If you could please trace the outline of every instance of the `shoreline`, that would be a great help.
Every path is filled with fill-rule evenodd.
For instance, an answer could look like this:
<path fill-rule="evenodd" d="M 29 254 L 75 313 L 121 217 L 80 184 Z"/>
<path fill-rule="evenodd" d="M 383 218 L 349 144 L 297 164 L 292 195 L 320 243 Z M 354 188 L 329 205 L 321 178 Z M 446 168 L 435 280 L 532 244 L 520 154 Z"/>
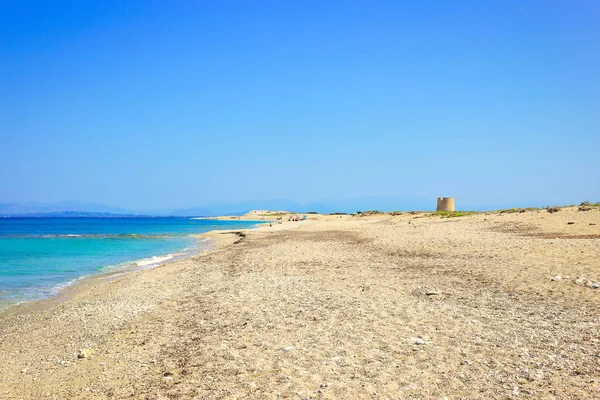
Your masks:
<path fill-rule="evenodd" d="M 102 282 L 117 279 L 132 273 L 158 267 L 199 255 L 202 253 L 211 249 L 215 246 L 215 240 L 210 238 L 213 232 L 223 232 L 234 231 L 230 229 L 219 230 L 217 229 L 193 235 L 197 243 L 186 253 L 171 253 L 155 255 L 145 258 L 124 262 L 114 266 L 104 266 L 97 271 L 89 274 L 83 275 L 73 280 L 60 284 L 56 291 L 46 296 L 40 298 L 24 300 L 14 303 L 7 302 L 0 309 L 0 321 L 7 317 L 21 315 L 31 312 L 35 312 L 61 303 L 68 300 L 73 294 Z M 143 265 L 138 265 L 139 262 L 155 258 L 160 259 L 166 256 L 173 256 L 167 259 Z M 266 223 L 262 221 L 258 221 L 254 228 L 241 228 L 238 230 L 249 230 L 259 228 L 261 224 Z"/>
<path fill-rule="evenodd" d="M 250 218 L 246 222 L 256 222 L 255 226 L 251 228 L 227 229 L 217 229 L 197 234 L 193 236 L 200 243 L 207 243 L 205 248 L 199 244 L 194 247 L 195 251 L 179 257 L 175 256 L 169 259 L 154 264 L 126 267 L 115 270 L 102 270 L 92 274 L 84 275 L 70 282 L 65 283 L 57 292 L 43 298 L 27 300 L 12 304 L 8 304 L 5 308 L 0 309 L 0 321 L 12 317 L 16 317 L 49 309 L 70 299 L 77 294 L 83 293 L 105 282 L 121 279 L 129 275 L 181 261 L 190 258 L 199 256 L 223 245 L 224 240 L 221 235 L 237 235 L 241 231 L 251 231 L 265 227 L 269 220 L 259 221 Z M 212 217 L 203 219 L 222 221 L 235 218 L 223 215 L 222 217 Z M 135 261 L 129 263 L 134 265 Z"/>
<path fill-rule="evenodd" d="M 206 239 L 207 247 L 202 246 L 200 242 L 188 253 L 165 254 L 122 263 L 122 267 L 112 268 L 107 270 L 103 268 L 94 273 L 83 275 L 73 280 L 60 285 L 56 292 L 41 298 L 21 301 L 17 303 L 7 304 L 5 308 L 0 309 L 0 321 L 6 317 L 20 315 L 30 312 L 38 311 L 61 303 L 68 300 L 74 293 L 85 290 L 91 286 L 99 283 L 116 279 L 136 272 L 158 267 L 162 265 L 178 261 L 190 257 L 197 256 L 203 252 L 211 249 L 210 240 Z M 136 265 L 138 261 L 147 260 L 154 257 L 161 258 L 170 254 L 171 258 L 142 266 Z"/>
<path fill-rule="evenodd" d="M 3 319 L 0 325 L 0 397 L 7 398 L 302 398 L 514 398 L 572 398 L 591 399 L 600 397 L 600 345 L 600 290 L 592 284 L 600 279 L 600 209 L 583 212 L 570 208 L 551 214 L 542 210 L 510 214 L 484 214 L 447 218 L 420 215 L 312 216 L 306 221 L 261 226 L 257 229 L 206 232 L 201 236 L 215 241 L 213 248 L 198 255 L 87 286 L 59 304 L 41 310 Z"/>

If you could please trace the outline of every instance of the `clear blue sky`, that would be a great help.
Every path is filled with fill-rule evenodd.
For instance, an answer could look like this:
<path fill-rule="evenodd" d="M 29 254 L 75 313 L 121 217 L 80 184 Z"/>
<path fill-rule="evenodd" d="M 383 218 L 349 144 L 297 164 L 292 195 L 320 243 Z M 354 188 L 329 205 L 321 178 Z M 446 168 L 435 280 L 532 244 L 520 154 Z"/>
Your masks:
<path fill-rule="evenodd" d="M 185 207 L 220 201 L 284 198 L 305 202 L 378 195 L 431 198 L 452 195 L 468 206 L 493 206 L 497 204 L 560 204 L 600 199 L 600 1 L 293 1 L 0 1 L 0 202 L 79 200 L 132 208 L 162 208 Z"/>

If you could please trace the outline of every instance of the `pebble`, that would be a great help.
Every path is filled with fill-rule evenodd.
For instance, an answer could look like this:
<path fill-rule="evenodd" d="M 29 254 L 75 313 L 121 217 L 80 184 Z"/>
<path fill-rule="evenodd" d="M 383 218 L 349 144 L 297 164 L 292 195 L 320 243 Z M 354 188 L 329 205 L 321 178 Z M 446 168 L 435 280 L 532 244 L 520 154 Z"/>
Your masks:
<path fill-rule="evenodd" d="M 600 288 L 600 282 L 596 282 L 582 277 L 578 277 L 574 279 L 573 278 L 573 283 L 594 289 Z"/>
<path fill-rule="evenodd" d="M 415 341 L 415 344 L 418 345 L 425 345 L 428 343 L 426 342 L 421 338 L 417 338 Z"/>
<path fill-rule="evenodd" d="M 87 349 L 80 349 L 78 352 L 77 356 L 79 359 L 83 359 L 88 358 L 93 354 L 93 350 L 89 348 L 85 348 Z"/>
<path fill-rule="evenodd" d="M 292 346 L 288 346 L 281 349 L 285 352 L 287 352 L 291 351 L 295 348 Z"/>

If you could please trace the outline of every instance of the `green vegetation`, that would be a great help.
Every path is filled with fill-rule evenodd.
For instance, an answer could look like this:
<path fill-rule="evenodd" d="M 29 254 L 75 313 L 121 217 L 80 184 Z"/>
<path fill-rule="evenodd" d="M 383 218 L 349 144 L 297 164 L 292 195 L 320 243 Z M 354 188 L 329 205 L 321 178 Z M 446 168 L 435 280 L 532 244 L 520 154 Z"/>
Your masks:
<path fill-rule="evenodd" d="M 589 211 L 595 208 L 599 208 L 600 206 L 600 202 L 594 203 L 592 203 L 588 201 L 585 201 L 581 203 L 578 209 L 578 211 Z"/>
<path fill-rule="evenodd" d="M 600 207 L 600 202 L 592 203 L 588 201 L 585 201 L 580 204 L 580 207 Z"/>
<path fill-rule="evenodd" d="M 369 210 L 371 211 L 366 211 L 361 214 L 367 215 L 371 215 L 384 214 L 384 212 L 377 210 Z"/>
<path fill-rule="evenodd" d="M 528 207 L 526 208 L 514 208 L 497 210 L 496 213 L 502 214 L 507 213 L 522 213 L 528 211 L 533 211 L 540 210 L 540 208 Z"/>
<path fill-rule="evenodd" d="M 318 214 L 318 212 L 312 211 L 308 212 L 306 213 L 308 214 Z"/>
<path fill-rule="evenodd" d="M 437 211 L 433 213 L 430 215 L 435 216 L 439 216 L 442 218 L 451 218 L 460 217 L 477 214 L 477 212 L 473 211 L 461 211 L 449 212 L 441 211 Z"/>
<path fill-rule="evenodd" d="M 561 211 L 565 207 L 577 207 L 576 205 L 572 204 L 567 206 L 548 206 L 541 208 L 530 207 L 524 208 L 516 208 L 504 209 L 496 210 L 495 213 L 502 214 L 518 213 L 522 213 L 528 211 L 540 211 L 545 210 L 550 213 L 555 213 Z M 580 203 L 578 210 L 581 211 L 588 211 L 594 208 L 600 208 L 600 202 L 594 203 L 588 201 L 584 201 Z"/>
<path fill-rule="evenodd" d="M 558 212 L 562 209 L 559 207 L 555 207 L 557 206 L 552 207 L 550 206 L 545 207 L 545 208 L 547 212 L 552 213 Z"/>

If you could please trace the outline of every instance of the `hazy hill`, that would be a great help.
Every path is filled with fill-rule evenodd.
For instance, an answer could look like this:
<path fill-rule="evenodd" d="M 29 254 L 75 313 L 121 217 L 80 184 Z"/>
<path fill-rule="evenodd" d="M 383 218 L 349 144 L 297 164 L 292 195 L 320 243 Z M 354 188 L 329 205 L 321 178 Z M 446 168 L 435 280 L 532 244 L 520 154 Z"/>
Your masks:
<path fill-rule="evenodd" d="M 23 204 L 13 203 L 0 203 L 0 216 L 37 216 L 41 217 L 62 216 L 92 216 L 115 217 L 126 215 L 173 216 L 206 216 L 229 215 L 242 215 L 254 209 L 287 210 L 291 212 L 306 212 L 313 211 L 321 213 L 343 212 L 352 213 L 358 211 L 378 210 L 385 211 L 410 210 L 432 210 L 435 206 L 435 199 L 401 198 L 390 196 L 368 196 L 336 201 L 335 200 L 303 204 L 287 199 L 277 199 L 231 202 L 219 202 L 182 209 L 174 210 L 130 210 L 108 206 L 100 204 L 77 202 L 63 202 L 50 204 L 28 203 Z"/>

